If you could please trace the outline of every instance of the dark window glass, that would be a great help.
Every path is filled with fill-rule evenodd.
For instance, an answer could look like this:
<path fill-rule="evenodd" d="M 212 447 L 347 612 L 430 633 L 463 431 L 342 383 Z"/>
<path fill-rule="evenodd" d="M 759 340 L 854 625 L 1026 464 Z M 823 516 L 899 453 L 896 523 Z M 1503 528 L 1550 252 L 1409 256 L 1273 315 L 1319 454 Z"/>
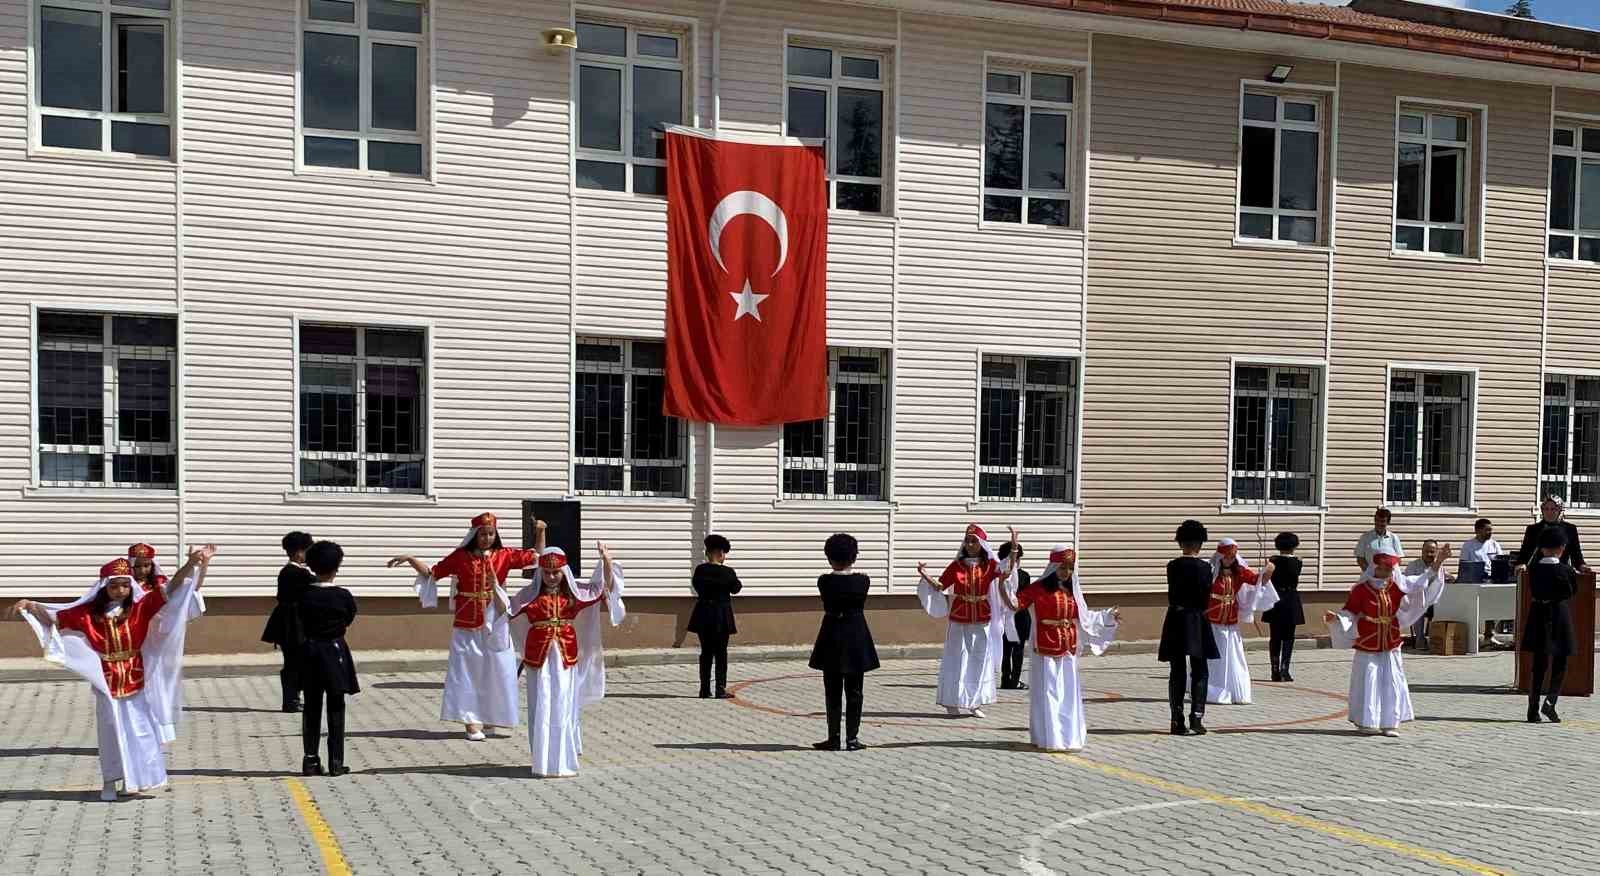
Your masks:
<path fill-rule="evenodd" d="M 45 6 L 40 9 L 39 101 L 42 106 L 89 110 L 104 110 L 102 99 L 102 15 L 96 12 Z"/>
<path fill-rule="evenodd" d="M 351 139 L 305 136 L 304 141 L 304 161 L 306 165 L 349 169 L 357 169 L 359 165 L 359 141 Z"/>
<path fill-rule="evenodd" d="M 115 482 L 153 486 L 169 485 L 175 483 L 175 457 L 170 455 L 117 454 L 113 458 Z"/>
<path fill-rule="evenodd" d="M 614 69 L 584 65 L 579 67 L 579 138 L 579 148 L 621 152 L 622 147 L 621 119 L 622 113 L 622 84 L 621 71 Z"/>
<path fill-rule="evenodd" d="M 1280 216 L 1279 221 L 1279 239 L 1292 241 L 1304 244 L 1317 244 L 1317 220 L 1309 217 Z"/>
<path fill-rule="evenodd" d="M 1245 238 L 1272 239 L 1274 234 L 1271 215 L 1241 213 L 1239 219 L 1240 235 Z"/>
<path fill-rule="evenodd" d="M 825 49 L 795 46 L 791 46 L 787 48 L 788 68 L 789 75 L 819 78 L 832 78 L 832 51 Z"/>
<path fill-rule="evenodd" d="M 1287 130 L 1282 132 L 1282 162 L 1280 167 L 1279 208 L 1307 211 L 1317 210 L 1319 205 L 1318 191 L 1319 185 L 1319 135 L 1313 132 Z"/>
<path fill-rule="evenodd" d="M 625 191 L 626 166 L 620 163 L 585 160 L 580 159 L 576 162 L 577 168 L 577 186 L 583 188 L 616 191 Z"/>
<path fill-rule="evenodd" d="M 1586 231 L 1600 230 L 1600 162 L 1586 161 L 1581 165 L 1580 176 L 1581 195 L 1580 199 L 1579 224 L 1580 229 Z"/>
<path fill-rule="evenodd" d="M 148 317 L 119 315 L 112 318 L 112 342 L 120 346 L 176 347 L 177 320 L 171 317 Z"/>
<path fill-rule="evenodd" d="M 355 459 L 300 459 L 301 485 L 315 487 L 357 487 L 358 464 Z"/>
<path fill-rule="evenodd" d="M 1033 197 L 1028 200 L 1028 222 L 1032 224 L 1049 226 L 1064 227 L 1068 224 L 1069 202 L 1058 199 Z"/>
<path fill-rule="evenodd" d="M 377 329 L 367 329 L 365 350 L 368 358 L 384 357 L 388 358 L 421 359 L 425 358 L 425 334 L 418 331 Z"/>
<path fill-rule="evenodd" d="M 102 123 L 99 119 L 73 118 L 44 115 L 41 119 L 40 141 L 42 146 L 64 148 L 100 150 L 102 144 Z"/>
<path fill-rule="evenodd" d="M 1028 146 L 1028 186 L 1033 189 L 1052 190 L 1066 190 L 1068 170 L 1067 118 L 1064 114 L 1035 112 L 1031 116 L 1031 125 Z"/>
<path fill-rule="evenodd" d="M 314 20 L 347 23 L 355 23 L 355 4 L 346 0 L 309 0 L 308 11 L 308 18 Z"/>
<path fill-rule="evenodd" d="M 1410 251 L 1422 251 L 1424 247 L 1424 228 L 1412 226 L 1398 226 L 1396 230 L 1395 243 L 1396 249 Z"/>
<path fill-rule="evenodd" d="M 576 455 L 580 457 L 620 458 L 624 450 L 624 421 L 626 378 L 623 374 L 579 372 L 576 376 L 576 406 L 575 429 Z"/>
<path fill-rule="evenodd" d="M 368 170 L 410 175 L 421 175 L 423 171 L 423 154 L 422 145 L 418 143 L 398 143 L 373 140 L 368 143 Z"/>
<path fill-rule="evenodd" d="M 1399 219 L 1419 221 L 1423 219 L 1423 182 L 1426 147 L 1421 145 L 1402 143 L 1399 148 L 1397 183 L 1397 199 L 1396 214 Z"/>
<path fill-rule="evenodd" d="M 1070 103 L 1073 98 L 1073 78 L 1069 76 L 1040 73 L 1033 73 L 1031 77 L 1031 97 L 1036 100 L 1042 100 L 1060 103 Z"/>
<path fill-rule="evenodd" d="M 632 126 L 633 156 L 645 158 L 666 158 L 665 140 L 658 135 L 669 125 L 682 123 L 682 71 L 636 66 L 633 71 L 633 115 Z"/>
<path fill-rule="evenodd" d="M 98 483 L 104 481 L 104 458 L 101 454 L 41 452 L 39 456 L 40 477 L 43 482 L 79 482 Z"/>
<path fill-rule="evenodd" d="M 1577 160 L 1573 156 L 1552 156 L 1551 165 L 1551 191 L 1550 224 L 1553 229 L 1575 230 L 1577 191 Z"/>
<path fill-rule="evenodd" d="M 806 88 L 790 87 L 788 91 L 788 111 L 787 128 L 789 136 L 810 139 L 826 139 L 827 133 L 828 95 L 826 91 Z"/>
<path fill-rule="evenodd" d="M 841 76 L 860 79 L 876 80 L 880 79 L 880 72 L 878 59 L 845 56 L 840 58 L 840 68 Z"/>
<path fill-rule="evenodd" d="M 1428 251 L 1437 253 L 1459 255 L 1465 254 L 1465 236 L 1463 231 L 1454 229 L 1441 229 L 1435 228 L 1428 231 Z"/>
<path fill-rule="evenodd" d="M 356 451 L 357 415 L 355 405 L 356 391 L 354 366 L 349 364 L 329 364 L 303 360 L 300 371 L 301 424 L 300 449 L 304 451 L 339 452 L 352 452 Z"/>
<path fill-rule="evenodd" d="M 838 109 L 837 130 L 839 135 L 836 158 L 837 172 L 842 175 L 872 177 L 881 176 L 882 168 L 883 96 L 881 91 L 845 88 L 839 88 L 838 93 Z"/>
<path fill-rule="evenodd" d="M 171 417 L 172 365 L 166 360 L 134 359 L 121 359 L 118 363 L 118 409 L 117 432 L 119 442 L 163 443 L 172 441 Z"/>
<path fill-rule="evenodd" d="M 985 124 L 985 147 L 984 186 L 994 188 L 1021 189 L 1024 139 L 1024 107 L 1008 104 L 988 103 L 986 107 Z"/>
<path fill-rule="evenodd" d="M 38 353 L 39 369 L 38 395 L 39 441 L 44 444 L 99 445 L 103 442 L 103 364 L 101 352 L 41 349 Z"/>
<path fill-rule="evenodd" d="M 980 436 L 980 465 L 1015 467 L 1017 462 L 1018 414 L 1019 391 L 1013 389 L 985 387 L 981 394 Z"/>
<path fill-rule="evenodd" d="M 367 460 L 366 465 L 366 486 L 390 490 L 416 492 L 423 490 L 424 463 L 420 461 L 382 460 Z"/>
<path fill-rule="evenodd" d="M 1551 235 L 1549 239 L 1548 255 L 1552 258 L 1569 259 L 1574 257 L 1574 249 L 1575 239 L 1569 235 Z"/>
<path fill-rule="evenodd" d="M 375 364 L 369 361 L 366 368 L 366 449 L 368 453 L 397 454 L 416 454 L 423 452 L 423 402 L 421 369 L 411 366 L 391 366 Z"/>
<path fill-rule="evenodd" d="M 637 38 L 637 54 L 646 56 L 676 59 L 679 54 L 679 42 L 676 38 L 653 35 L 640 34 Z"/>
<path fill-rule="evenodd" d="M 97 344 L 103 341 L 103 318 L 100 314 L 40 311 L 39 316 L 39 332 L 42 340 L 55 341 L 80 341 Z"/>
<path fill-rule="evenodd" d="M 1462 221 L 1461 200 L 1461 176 L 1465 154 L 1464 149 L 1432 147 L 1432 175 L 1430 180 L 1429 213 L 1432 221 L 1457 223 Z"/>
<path fill-rule="evenodd" d="M 1244 97 L 1243 114 L 1244 118 L 1257 121 L 1272 122 L 1277 122 L 1277 99 L 1274 95 L 1253 94 L 1247 93 Z"/>
<path fill-rule="evenodd" d="M 371 127 L 389 130 L 413 131 L 417 129 L 418 107 L 418 49 L 414 46 L 373 43 L 371 47 L 372 72 L 371 95 Z"/>
<path fill-rule="evenodd" d="M 1242 131 L 1241 182 L 1241 204 L 1246 207 L 1269 208 L 1273 206 L 1274 179 L 1276 162 L 1276 146 L 1275 133 L 1271 128 L 1245 127 Z"/>
<path fill-rule="evenodd" d="M 1579 246 L 1578 259 L 1583 261 L 1594 262 L 1600 262 L 1600 238 L 1592 238 L 1587 237 L 1580 239 Z"/>
<path fill-rule="evenodd" d="M 984 221 L 1021 223 L 1021 216 L 1022 198 L 1017 196 L 999 196 L 985 195 L 984 200 Z"/>
<path fill-rule="evenodd" d="M 357 353 L 356 332 L 354 328 L 334 326 L 309 325 L 300 326 L 299 350 L 302 355 L 309 354 L 353 356 Z"/>
<path fill-rule="evenodd" d="M 422 7 L 420 3 L 403 0 L 368 0 L 368 29 L 418 34 L 422 33 Z"/>
<path fill-rule="evenodd" d="M 593 24 L 580 22 L 575 26 L 579 50 L 586 53 L 619 56 L 625 56 L 627 52 L 626 28 L 618 26 Z"/>
<path fill-rule="evenodd" d="M 169 156 L 171 151 L 170 128 L 166 125 L 113 121 L 111 125 L 111 148 L 114 152 L 163 157 Z"/>
<path fill-rule="evenodd" d="M 657 375 L 634 374 L 632 381 L 632 460 L 663 460 L 676 461 L 682 457 L 680 421 L 662 414 L 661 402 L 664 392 L 664 377 Z"/>
<path fill-rule="evenodd" d="M 165 28 L 162 24 L 114 19 L 116 72 L 114 109 L 118 112 L 154 114 L 165 113 L 166 73 Z"/>
<path fill-rule="evenodd" d="M 359 129 L 359 49 L 357 36 L 307 32 L 304 36 L 303 78 L 304 126 L 311 128 L 354 131 Z"/>

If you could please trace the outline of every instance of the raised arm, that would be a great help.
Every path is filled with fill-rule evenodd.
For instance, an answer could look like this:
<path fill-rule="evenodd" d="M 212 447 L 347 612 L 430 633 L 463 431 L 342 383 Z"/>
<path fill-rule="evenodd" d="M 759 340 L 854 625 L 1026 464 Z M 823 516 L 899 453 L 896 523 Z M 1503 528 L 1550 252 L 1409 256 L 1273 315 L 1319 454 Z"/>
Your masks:
<path fill-rule="evenodd" d="M 54 620 L 49 611 L 40 604 L 28 599 L 21 599 L 12 605 L 6 615 L 7 619 L 17 620 L 22 619 L 24 613 L 30 614 L 47 627 L 53 625 Z"/>
<path fill-rule="evenodd" d="M 402 565 L 409 565 L 417 574 L 426 576 L 431 575 L 431 569 L 413 556 L 408 555 L 404 555 L 393 558 L 387 562 L 386 567 L 391 568 Z"/>
<path fill-rule="evenodd" d="M 203 581 L 204 572 L 211 558 L 218 552 L 215 544 L 206 544 L 190 552 L 186 562 L 169 579 L 169 586 L 181 586 L 189 574 L 193 572 L 198 568 L 201 573 L 201 581 Z M 196 582 L 198 587 L 200 582 Z"/>
<path fill-rule="evenodd" d="M 542 554 L 547 545 L 547 531 L 548 527 L 546 522 L 537 518 L 534 522 L 535 544 L 534 549 L 537 554 Z"/>
<path fill-rule="evenodd" d="M 603 574 L 603 593 L 610 594 L 614 588 L 614 577 L 612 556 L 607 545 L 602 542 L 597 542 L 597 551 L 601 559 Z"/>

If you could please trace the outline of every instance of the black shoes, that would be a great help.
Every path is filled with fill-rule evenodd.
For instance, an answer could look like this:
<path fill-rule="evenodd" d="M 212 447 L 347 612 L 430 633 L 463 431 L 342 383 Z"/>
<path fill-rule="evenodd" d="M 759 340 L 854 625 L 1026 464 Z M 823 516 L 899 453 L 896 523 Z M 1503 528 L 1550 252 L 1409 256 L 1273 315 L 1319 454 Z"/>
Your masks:
<path fill-rule="evenodd" d="M 1555 704 L 1547 700 L 1543 705 L 1541 709 L 1542 714 L 1552 723 L 1560 723 L 1561 720 L 1555 709 Z"/>
<path fill-rule="evenodd" d="M 302 772 L 302 776 L 319 776 L 324 775 L 324 771 L 318 756 L 308 756 L 303 759 Z"/>
<path fill-rule="evenodd" d="M 1293 683 L 1294 679 L 1287 669 L 1284 669 L 1281 674 L 1282 676 L 1282 681 L 1288 683 Z"/>
<path fill-rule="evenodd" d="M 1536 724 L 1541 723 L 1538 706 L 1534 705 L 1530 705 L 1528 711 L 1526 720 L 1527 722 Z"/>
<path fill-rule="evenodd" d="M 1177 736 L 1184 736 L 1188 735 L 1188 731 L 1184 722 L 1180 719 L 1175 719 L 1171 721 L 1171 734 Z"/>
<path fill-rule="evenodd" d="M 733 699 L 734 695 L 725 690 L 720 690 L 715 694 L 715 698 L 720 699 Z"/>
<path fill-rule="evenodd" d="M 1279 669 L 1273 668 L 1271 675 L 1271 682 L 1281 682 L 1284 680 L 1283 675 Z"/>
<path fill-rule="evenodd" d="M 330 760 L 327 772 L 328 776 L 342 776 L 347 774 L 351 771 L 340 761 Z"/>
<path fill-rule="evenodd" d="M 711 698 L 712 695 L 709 689 L 702 688 L 698 694 L 699 698 Z"/>
<path fill-rule="evenodd" d="M 855 738 L 852 738 L 846 741 L 846 749 L 853 752 L 865 749 L 868 747 Z"/>
<path fill-rule="evenodd" d="M 293 701 L 295 702 L 285 704 L 281 707 L 281 711 L 285 713 L 297 713 L 302 711 L 302 705 L 300 701 Z"/>
<path fill-rule="evenodd" d="M 814 743 L 812 747 L 817 750 L 824 751 L 837 751 L 841 750 L 841 746 L 840 741 L 836 738 L 832 738 L 820 742 Z"/>
<path fill-rule="evenodd" d="M 1193 714 L 1190 718 L 1190 726 L 1191 732 L 1195 735 L 1204 735 L 1208 732 L 1202 722 L 1202 716 Z"/>

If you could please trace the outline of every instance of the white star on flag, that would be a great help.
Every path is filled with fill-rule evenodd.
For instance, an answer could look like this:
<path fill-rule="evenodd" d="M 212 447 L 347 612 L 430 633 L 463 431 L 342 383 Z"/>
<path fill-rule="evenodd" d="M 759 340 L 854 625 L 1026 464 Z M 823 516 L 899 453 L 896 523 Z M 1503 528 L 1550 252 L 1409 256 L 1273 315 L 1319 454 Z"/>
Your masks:
<path fill-rule="evenodd" d="M 758 321 L 762 320 L 758 307 L 770 295 L 754 293 L 747 278 L 741 291 L 727 293 L 737 302 L 737 309 L 734 317 L 735 321 L 748 314 L 754 317 Z"/>

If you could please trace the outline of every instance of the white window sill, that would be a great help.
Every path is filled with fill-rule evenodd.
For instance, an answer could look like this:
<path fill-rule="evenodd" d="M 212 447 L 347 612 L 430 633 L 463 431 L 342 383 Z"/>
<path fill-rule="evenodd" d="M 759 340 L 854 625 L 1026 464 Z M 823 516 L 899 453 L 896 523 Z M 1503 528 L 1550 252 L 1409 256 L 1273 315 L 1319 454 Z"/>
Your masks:
<path fill-rule="evenodd" d="M 151 156 L 128 153 L 115 153 L 92 150 L 83 150 L 54 147 L 30 146 L 27 152 L 28 158 L 55 161 L 76 161 L 144 166 L 154 168 L 166 167 L 175 169 L 177 162 L 173 156 Z"/>
<path fill-rule="evenodd" d="M 1481 265 L 1485 263 L 1483 256 L 1469 256 L 1407 250 L 1401 250 L 1391 249 L 1390 258 L 1400 260 L 1413 260 L 1446 264 Z"/>
<path fill-rule="evenodd" d="M 1016 233 L 1058 235 L 1075 240 L 1083 238 L 1084 232 L 1081 228 L 1037 224 L 997 222 L 980 220 L 978 224 L 979 231 L 1006 231 Z"/>
<path fill-rule="evenodd" d="M 846 224 L 857 223 L 868 225 L 893 225 L 899 220 L 894 214 L 887 212 L 874 213 L 830 208 L 828 214 L 830 222 L 839 221 Z"/>
<path fill-rule="evenodd" d="M 1413 515 L 1452 517 L 1475 517 L 1482 516 L 1478 507 L 1442 506 L 1432 506 L 1396 503 L 1389 503 L 1384 506 L 1398 513 L 1402 512 Z"/>
<path fill-rule="evenodd" d="M 283 493 L 283 503 L 288 504 L 322 504 L 352 506 L 437 505 L 438 497 L 433 494 L 371 492 L 355 490 L 344 491 L 326 490 L 288 490 Z"/>
<path fill-rule="evenodd" d="M 25 485 L 21 491 L 24 498 L 38 499 L 86 500 L 125 499 L 136 500 L 163 499 L 176 499 L 180 496 L 178 490 L 171 488 L 110 487 L 65 487 Z"/>
<path fill-rule="evenodd" d="M 1333 252 L 1333 247 L 1326 245 L 1312 245 L 1281 241 L 1271 241 L 1262 239 L 1235 237 L 1232 246 L 1237 249 L 1256 249 L 1282 252 L 1286 251 L 1325 254 Z"/>
<path fill-rule="evenodd" d="M 970 512 L 1004 512 L 1015 513 L 1058 514 L 1062 513 L 1077 514 L 1081 509 L 1081 505 L 1074 503 L 1015 501 L 996 499 L 969 500 L 966 505 L 966 510 Z"/>
<path fill-rule="evenodd" d="M 586 508 L 625 508 L 652 507 L 690 509 L 696 505 L 696 500 L 691 497 L 653 496 L 623 496 L 580 494 L 567 494 L 563 499 L 580 503 Z"/>
<path fill-rule="evenodd" d="M 1557 259 L 1547 258 L 1547 264 L 1550 268 L 1578 271 L 1591 271 L 1600 270 L 1600 263 L 1590 262 L 1577 260 Z"/>
<path fill-rule="evenodd" d="M 582 187 L 573 182 L 573 190 L 579 199 L 590 198 L 606 201 L 614 201 L 647 205 L 664 212 L 667 205 L 666 197 L 659 195 Z"/>
<path fill-rule="evenodd" d="M 777 498 L 772 501 L 773 508 L 793 512 L 818 511 L 855 511 L 875 513 L 884 513 L 898 509 L 898 502 L 890 500 L 808 499 L 804 498 Z"/>
<path fill-rule="evenodd" d="M 306 165 L 301 165 L 295 169 L 295 176 L 316 179 L 337 180 L 366 185 L 386 184 L 430 188 L 437 186 L 437 181 L 425 175 L 419 176 L 396 174 L 379 171 L 367 171 Z"/>
<path fill-rule="evenodd" d="M 1270 505 L 1254 505 L 1243 503 L 1219 505 L 1218 513 L 1225 514 L 1241 514 L 1255 516 L 1293 516 L 1320 515 L 1328 513 L 1329 509 L 1324 506 Z"/>

